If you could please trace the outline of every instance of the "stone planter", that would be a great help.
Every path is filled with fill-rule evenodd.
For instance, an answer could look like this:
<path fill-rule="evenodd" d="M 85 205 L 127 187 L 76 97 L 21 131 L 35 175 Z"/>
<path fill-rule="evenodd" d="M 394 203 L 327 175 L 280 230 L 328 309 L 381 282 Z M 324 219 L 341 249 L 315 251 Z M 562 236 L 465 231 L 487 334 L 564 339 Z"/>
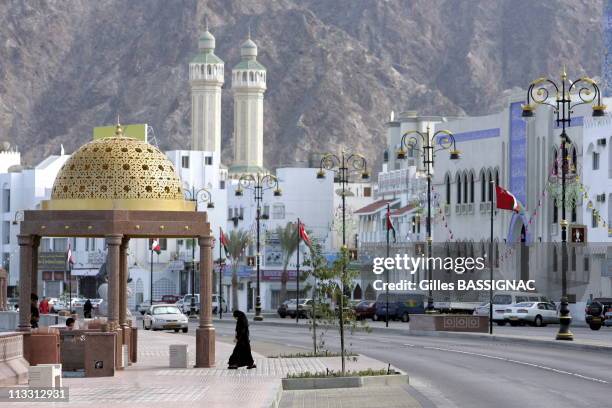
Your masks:
<path fill-rule="evenodd" d="M 341 388 L 375 387 L 384 386 L 399 386 L 409 384 L 409 378 L 407 374 L 389 374 L 391 375 L 367 376 L 341 377 L 313 378 L 286 378 L 282 379 L 283 390 L 307 390 L 318 389 Z"/>
<path fill-rule="evenodd" d="M 437 314 L 414 314 L 410 316 L 410 325 L 409 332 L 432 331 L 472 332 L 485 333 L 488 331 L 488 316 L 479 316 L 452 314 L 447 314 L 443 315 Z"/>

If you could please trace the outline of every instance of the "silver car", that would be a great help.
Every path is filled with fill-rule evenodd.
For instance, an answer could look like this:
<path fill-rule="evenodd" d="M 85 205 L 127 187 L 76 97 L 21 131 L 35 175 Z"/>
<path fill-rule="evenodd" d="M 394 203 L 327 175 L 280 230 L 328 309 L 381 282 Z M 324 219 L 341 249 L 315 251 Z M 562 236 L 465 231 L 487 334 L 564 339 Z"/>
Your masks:
<path fill-rule="evenodd" d="M 143 321 L 143 328 L 146 330 L 173 330 L 178 333 L 180 329 L 184 333 L 188 333 L 188 319 L 175 304 L 158 304 L 150 307 L 145 313 Z"/>

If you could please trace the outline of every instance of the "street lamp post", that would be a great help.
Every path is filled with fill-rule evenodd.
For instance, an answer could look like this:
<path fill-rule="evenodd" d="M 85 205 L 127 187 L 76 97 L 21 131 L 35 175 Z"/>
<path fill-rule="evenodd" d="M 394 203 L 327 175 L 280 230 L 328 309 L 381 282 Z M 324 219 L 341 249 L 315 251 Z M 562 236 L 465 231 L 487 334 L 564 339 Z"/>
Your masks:
<path fill-rule="evenodd" d="M 184 189 L 186 201 L 187 200 L 195 202 L 195 211 L 198 211 L 198 204 L 201 203 L 207 202 L 207 208 L 210 209 L 214 208 L 214 204 L 212 200 L 212 194 L 208 189 L 204 188 L 197 189 L 193 186 L 189 189 Z M 194 318 L 196 314 L 195 309 L 195 263 L 196 265 L 195 256 L 195 251 L 196 241 L 193 237 L 191 241 L 192 251 L 191 276 L 191 288 L 190 311 L 189 316 Z M 200 299 L 200 304 L 202 304 L 203 299 Z"/>
<path fill-rule="evenodd" d="M 592 117 L 601 117 L 605 115 L 606 106 L 602 104 L 600 89 L 594 80 L 588 77 L 581 77 L 572 82 L 568 80 L 565 68 L 563 68 L 559 84 L 548 78 L 542 77 L 535 80 L 530 84 L 527 93 L 526 104 L 522 106 L 522 118 L 533 118 L 537 105 L 549 105 L 555 114 L 556 125 L 562 129 L 560 136 L 561 140 L 561 218 L 560 222 L 561 228 L 561 257 L 562 289 L 560 313 L 560 323 L 559 330 L 556 336 L 556 340 L 573 340 L 573 335 L 570 330 L 571 318 L 568 307 L 567 286 L 567 230 L 568 222 L 566 218 L 566 179 L 569 165 L 567 145 L 572 143 L 566 132 L 566 127 L 571 126 L 571 115 L 576 106 L 584 104 L 592 104 Z"/>
<path fill-rule="evenodd" d="M 435 155 L 438 151 L 445 150 L 450 150 L 450 159 L 455 160 L 459 159 L 460 153 L 456 148 L 456 144 L 455 139 L 452 133 L 446 130 L 438 130 L 432 134 L 428 125 L 425 133 L 418 131 L 409 131 L 403 134 L 397 154 L 397 159 L 405 159 L 407 151 L 418 151 L 422 157 L 423 169 L 427 179 L 427 216 L 426 220 L 427 246 L 427 257 L 432 257 L 431 205 L 431 180 L 435 159 Z M 426 313 L 435 313 L 431 285 L 429 285 Z M 432 282 L 432 271 L 428 262 L 426 262 L 426 268 L 428 280 Z"/>
<path fill-rule="evenodd" d="M 259 321 L 263 320 L 261 313 L 260 282 L 260 221 L 262 217 L 261 212 L 261 203 L 263 199 L 264 191 L 272 189 L 275 197 L 278 197 L 282 195 L 278 180 L 274 175 L 267 173 L 259 173 L 255 174 L 246 174 L 241 176 L 238 181 L 238 186 L 235 192 L 235 196 L 242 196 L 245 189 L 253 190 L 256 204 L 256 293 L 255 315 L 254 320 Z"/>
<path fill-rule="evenodd" d="M 332 153 L 325 154 L 322 158 L 320 164 L 320 168 L 317 174 L 317 178 L 321 179 L 325 178 L 325 170 L 329 170 L 335 173 L 335 181 L 341 184 L 342 232 L 342 248 L 346 250 L 346 199 L 347 187 L 352 173 L 360 173 L 362 179 L 369 180 L 369 173 L 367 169 L 367 161 L 362 155 L 355 153 L 348 153 L 343 151 L 339 156 Z M 343 265 L 342 276 L 340 284 L 341 294 L 340 294 L 339 317 L 341 348 L 341 354 L 342 372 L 345 371 L 344 325 L 343 308 L 345 265 Z"/>

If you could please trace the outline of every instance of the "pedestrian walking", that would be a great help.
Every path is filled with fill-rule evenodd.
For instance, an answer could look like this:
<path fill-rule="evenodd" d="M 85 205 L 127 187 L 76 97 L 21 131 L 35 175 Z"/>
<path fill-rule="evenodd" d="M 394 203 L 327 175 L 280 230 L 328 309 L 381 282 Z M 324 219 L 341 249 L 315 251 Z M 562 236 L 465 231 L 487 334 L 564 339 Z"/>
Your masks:
<path fill-rule="evenodd" d="M 42 301 L 40 302 L 39 309 L 40 314 L 49 314 L 50 310 L 49 302 L 48 301 L 46 297 L 43 297 Z"/>
<path fill-rule="evenodd" d="M 249 335 L 248 320 L 245 314 L 242 311 L 236 310 L 233 312 L 233 316 L 237 321 L 236 325 L 235 346 L 233 352 L 229 359 L 229 364 L 228 369 L 236 369 L 245 366 L 249 369 L 256 368 L 251 352 Z"/>
<path fill-rule="evenodd" d="M 40 315 L 39 316 L 38 300 L 38 296 L 32 292 L 31 297 L 31 318 L 30 320 L 31 328 L 38 328 L 38 324 Z"/>
<path fill-rule="evenodd" d="M 85 319 L 86 318 L 91 318 L 91 314 L 92 310 L 93 307 L 91 302 L 90 299 L 87 299 L 83 307 L 83 311 Z"/>

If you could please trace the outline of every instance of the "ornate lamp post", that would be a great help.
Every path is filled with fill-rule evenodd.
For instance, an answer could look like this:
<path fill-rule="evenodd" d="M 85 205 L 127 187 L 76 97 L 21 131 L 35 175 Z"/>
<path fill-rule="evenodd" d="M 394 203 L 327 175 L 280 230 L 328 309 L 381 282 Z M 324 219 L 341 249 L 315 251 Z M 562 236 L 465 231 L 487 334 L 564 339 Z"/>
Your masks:
<path fill-rule="evenodd" d="M 360 174 L 362 179 L 366 180 L 369 179 L 369 173 L 367 169 L 367 161 L 362 155 L 355 153 L 348 153 L 344 151 L 339 155 L 331 153 L 326 154 L 321 158 L 320 167 L 316 178 L 321 179 L 325 178 L 325 169 L 335 173 L 335 182 L 340 183 L 341 187 L 342 231 L 342 248 L 346 250 L 346 204 L 347 186 L 350 181 L 350 176 L 355 173 Z M 343 312 L 344 282 L 345 270 L 343 266 L 342 277 L 340 284 L 341 291 L 339 313 L 340 336 L 341 344 L 341 352 L 342 372 L 345 372 L 345 356 L 343 320 Z"/>
<path fill-rule="evenodd" d="M 240 177 L 238 183 L 238 187 L 235 192 L 235 196 L 243 196 L 245 189 L 253 190 L 257 208 L 256 209 L 256 268 L 257 274 L 255 315 L 254 320 L 259 321 L 263 320 L 261 313 L 260 282 L 260 219 L 262 218 L 261 211 L 261 203 L 263 199 L 264 191 L 272 189 L 275 197 L 278 197 L 282 195 L 278 180 L 274 175 L 266 173 L 258 173 L 256 174 L 245 174 Z"/>
<path fill-rule="evenodd" d="M 443 150 L 450 150 L 450 160 L 456 160 L 460 158 L 460 153 L 456 148 L 456 143 L 453 134 L 446 130 L 438 130 L 432 134 L 428 125 L 427 130 L 425 134 L 419 131 L 409 131 L 403 134 L 397 154 L 397 159 L 405 159 L 407 151 L 417 151 L 421 154 L 423 167 L 423 171 L 427 179 L 427 214 L 426 223 L 427 257 L 432 257 L 431 207 L 431 181 L 436 152 Z M 435 313 L 431 285 L 429 286 L 426 313 Z M 428 280 L 432 281 L 432 271 L 429 266 L 429 262 L 426 262 Z"/>
<path fill-rule="evenodd" d="M 533 118 L 537 105 L 546 105 L 551 106 L 555 115 L 556 125 L 562 129 L 560 134 L 561 142 L 561 233 L 562 250 L 561 252 L 562 292 L 560 314 L 560 327 L 556 336 L 556 340 L 573 340 L 573 335 L 570 330 L 571 318 L 568 307 L 567 288 L 567 230 L 568 222 L 566 218 L 566 180 L 568 173 L 569 162 L 568 157 L 568 145 L 571 141 L 566 132 L 566 127 L 571 126 L 571 116 L 575 107 L 584 104 L 592 104 L 592 117 L 601 117 L 605 115 L 606 106 L 602 104 L 600 89 L 594 80 L 588 77 L 582 77 L 572 82 L 568 80 L 565 68 L 563 68 L 559 83 L 544 77 L 534 80 L 528 87 L 526 104 L 522 106 L 522 117 L 527 118 Z"/>
<path fill-rule="evenodd" d="M 196 189 L 193 185 L 190 189 L 184 188 L 185 200 L 194 201 L 196 205 L 196 211 L 198 211 L 198 203 L 208 203 L 206 208 L 210 209 L 214 208 L 211 192 L 205 188 Z M 190 312 L 189 316 L 191 317 L 196 315 L 195 310 L 195 252 L 196 241 L 194 237 L 191 241 L 192 251 L 191 280 L 191 289 Z M 200 299 L 200 304 L 202 304 L 203 299 Z"/>

